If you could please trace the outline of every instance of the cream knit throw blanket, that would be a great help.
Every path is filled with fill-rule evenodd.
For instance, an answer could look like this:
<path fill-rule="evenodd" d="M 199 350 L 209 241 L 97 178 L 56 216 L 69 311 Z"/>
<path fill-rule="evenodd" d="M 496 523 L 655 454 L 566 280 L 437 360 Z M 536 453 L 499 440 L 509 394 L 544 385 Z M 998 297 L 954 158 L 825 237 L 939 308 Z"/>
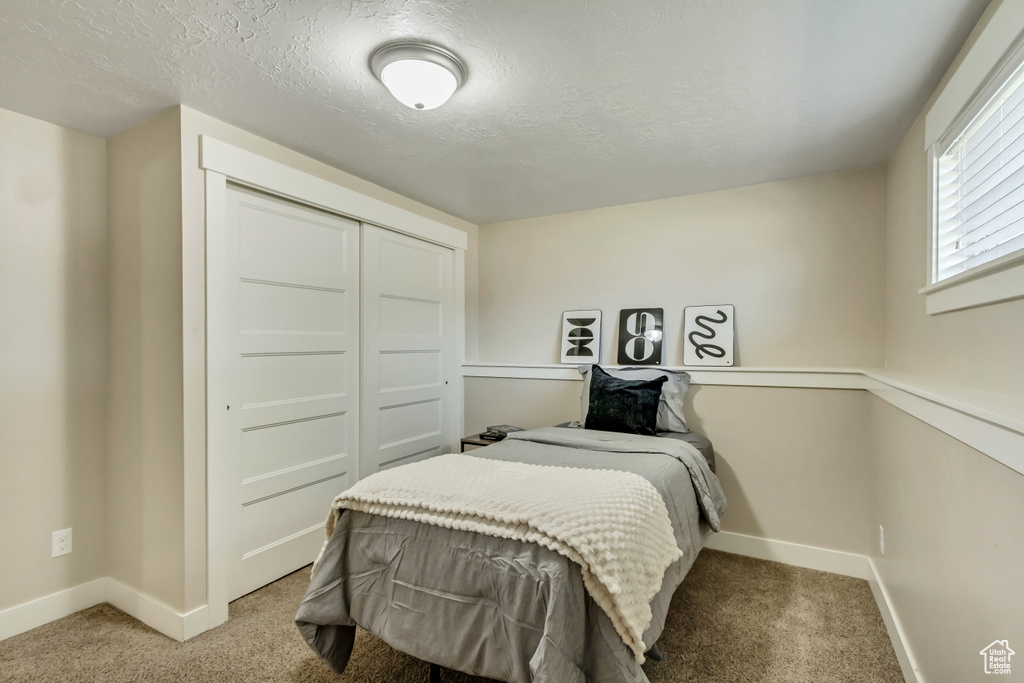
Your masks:
<path fill-rule="evenodd" d="M 666 568 L 682 555 L 675 542 L 672 526 L 662 497 L 652 484 L 637 474 L 619 471 L 582 469 L 497 461 L 452 453 L 384 471 L 361 480 L 334 500 L 326 531 L 329 539 L 342 508 L 539 544 L 552 549 L 581 566 L 584 585 L 598 605 L 608 614 L 615 628 L 641 664 L 646 647 L 641 638 L 652 617 L 649 603 L 660 588 Z"/>

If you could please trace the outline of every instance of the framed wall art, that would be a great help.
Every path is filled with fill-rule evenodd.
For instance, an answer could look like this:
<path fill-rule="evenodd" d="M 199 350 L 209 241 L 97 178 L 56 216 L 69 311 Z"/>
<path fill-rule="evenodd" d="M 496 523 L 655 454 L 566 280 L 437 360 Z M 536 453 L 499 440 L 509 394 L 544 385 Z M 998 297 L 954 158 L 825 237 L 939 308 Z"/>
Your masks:
<path fill-rule="evenodd" d="M 722 305 L 720 306 L 693 306 L 684 308 L 684 327 L 683 364 L 687 366 L 732 366 L 734 361 L 734 305 Z"/>
<path fill-rule="evenodd" d="M 599 362 L 600 358 L 601 324 L 601 310 L 576 310 L 564 312 L 562 320 L 561 353 L 561 363 L 584 364 L 594 364 Z"/>
<path fill-rule="evenodd" d="M 642 309 L 621 309 L 619 316 L 618 343 L 618 356 L 617 361 L 619 365 L 658 365 L 662 364 L 663 308 L 644 308 Z"/>

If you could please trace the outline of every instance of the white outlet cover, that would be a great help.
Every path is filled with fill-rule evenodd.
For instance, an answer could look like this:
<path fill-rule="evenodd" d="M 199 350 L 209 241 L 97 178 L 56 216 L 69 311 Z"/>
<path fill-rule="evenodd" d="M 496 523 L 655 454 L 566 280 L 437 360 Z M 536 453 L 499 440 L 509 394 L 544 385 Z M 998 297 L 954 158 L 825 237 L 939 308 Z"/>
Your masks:
<path fill-rule="evenodd" d="M 885 550 L 884 527 L 881 524 L 879 527 L 879 540 L 880 554 L 884 557 Z"/>
<path fill-rule="evenodd" d="M 73 548 L 73 543 L 72 528 L 68 528 L 60 531 L 53 532 L 52 537 L 52 557 L 59 557 L 71 553 Z"/>

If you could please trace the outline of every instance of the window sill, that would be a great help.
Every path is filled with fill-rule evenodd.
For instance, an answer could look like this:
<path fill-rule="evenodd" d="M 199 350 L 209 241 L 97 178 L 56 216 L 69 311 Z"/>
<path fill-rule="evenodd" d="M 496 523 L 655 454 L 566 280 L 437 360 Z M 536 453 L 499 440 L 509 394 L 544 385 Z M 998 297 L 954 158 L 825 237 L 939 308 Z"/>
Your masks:
<path fill-rule="evenodd" d="M 975 269 L 920 289 L 918 293 L 926 295 L 926 313 L 933 315 L 987 305 L 1020 298 L 1024 298 L 1024 254 L 1014 253 Z"/>

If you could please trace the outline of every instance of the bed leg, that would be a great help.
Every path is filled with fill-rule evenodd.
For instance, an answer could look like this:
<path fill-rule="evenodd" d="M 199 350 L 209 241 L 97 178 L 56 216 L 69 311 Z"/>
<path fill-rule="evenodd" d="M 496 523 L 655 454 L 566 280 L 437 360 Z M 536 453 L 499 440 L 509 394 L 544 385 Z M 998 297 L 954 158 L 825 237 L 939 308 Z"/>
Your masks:
<path fill-rule="evenodd" d="M 436 664 L 431 663 L 430 666 L 429 679 L 429 683 L 440 683 L 441 679 L 440 674 L 440 666 Z"/>

